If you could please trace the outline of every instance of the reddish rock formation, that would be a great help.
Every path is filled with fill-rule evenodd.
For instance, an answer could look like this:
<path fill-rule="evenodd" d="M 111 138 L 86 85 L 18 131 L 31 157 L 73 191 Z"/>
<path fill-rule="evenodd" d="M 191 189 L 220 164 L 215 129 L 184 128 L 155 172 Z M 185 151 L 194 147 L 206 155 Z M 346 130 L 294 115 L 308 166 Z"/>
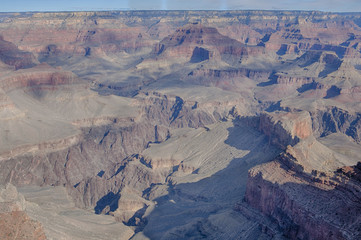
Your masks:
<path fill-rule="evenodd" d="M 167 37 L 154 47 L 154 52 L 155 56 L 171 57 L 172 58 L 179 56 L 181 56 L 192 62 L 198 62 L 214 58 L 218 58 L 218 56 L 227 61 L 227 57 L 231 56 L 239 59 L 243 56 L 251 54 L 253 55 L 262 53 L 263 48 L 254 46 L 248 48 L 243 44 L 226 36 L 221 35 L 216 28 L 208 27 L 198 23 L 194 23 L 181 28 L 177 29 L 175 33 Z M 199 49 L 203 49 L 202 53 L 206 53 L 207 57 L 202 57 Z"/>
<path fill-rule="evenodd" d="M 268 137 L 271 144 L 273 144 L 282 149 L 286 149 L 288 145 L 294 146 L 301 140 L 310 137 L 312 134 L 312 124 L 310 116 L 307 112 L 276 112 L 270 113 L 264 112 L 258 117 L 240 117 L 236 120 L 244 123 L 257 129 Z"/>
<path fill-rule="evenodd" d="M 4 187 L 0 188 L 0 238 L 3 239 L 42 240 L 47 239 L 43 231 L 43 229 L 40 223 L 36 221 L 31 219 L 25 212 L 25 201 L 23 196 L 17 192 L 16 188 L 12 184 L 8 184 Z"/>
<path fill-rule="evenodd" d="M 315 81 L 315 78 L 309 77 L 295 77 L 297 76 L 291 77 L 293 76 L 278 75 L 276 80 L 277 84 L 281 84 L 290 85 L 297 87 L 301 87 L 302 85 L 309 84 Z"/>
<path fill-rule="evenodd" d="M 76 75 L 71 72 L 69 72 L 58 70 L 46 65 L 42 65 L 37 67 L 30 70 L 22 70 L 8 76 L 3 76 L 0 80 L 0 87 L 6 92 L 21 88 L 32 87 L 38 87 L 46 85 L 51 86 L 63 85 L 68 84 L 73 84 L 78 82 Z"/>
<path fill-rule="evenodd" d="M 33 54 L 32 53 L 19 50 L 13 43 L 4 40 L 2 36 L 0 34 L 0 60 L 3 62 L 7 64 L 15 67 L 15 69 L 28 68 L 33 66 L 36 64 L 36 60 Z"/>
<path fill-rule="evenodd" d="M 360 204 L 358 200 L 360 196 L 356 186 L 359 185 L 357 171 L 349 175 L 353 177 L 340 178 L 343 180 L 336 180 L 338 175 L 330 176 L 323 174 L 314 177 L 303 174 L 285 165 L 284 160 L 289 157 L 286 155 L 280 157 L 274 162 L 255 168 L 250 171 L 245 200 L 252 206 L 258 209 L 266 215 L 277 221 L 285 235 L 290 238 L 313 239 L 356 239 L 360 237 L 360 233 L 357 229 L 360 225 L 361 221 L 360 216 Z M 300 192 L 307 192 L 307 195 L 297 194 Z"/>
<path fill-rule="evenodd" d="M 1 225 L 0 238 L 2 239 L 6 239 L 39 240 L 43 240 L 47 239 L 44 233 L 41 224 L 29 218 L 29 217 L 25 212 L 21 211 L 13 211 L 9 213 L 0 213 L 0 227 Z"/>
<path fill-rule="evenodd" d="M 323 160 L 322 154 L 327 154 L 321 146 L 314 147 L 317 143 L 308 137 L 312 136 L 311 120 L 309 116 L 303 120 L 299 115 L 298 120 L 292 117 L 292 113 L 285 113 L 271 117 L 265 114 L 261 116 L 259 122 L 260 130 L 270 137 L 272 144 L 282 147 L 289 144 L 295 147 L 288 146 L 285 152 L 281 153 L 274 161 L 252 168 L 249 173 L 245 198 L 246 202 L 277 222 L 285 236 L 292 239 L 356 239 L 361 236 L 358 230 L 361 223 L 360 212 L 360 196 L 360 163 L 353 167 L 345 167 L 333 172 L 316 170 L 322 165 L 330 167 L 331 159 Z M 333 131 L 344 131 L 352 121 L 351 116 L 339 109 L 333 109 L 332 116 L 341 118 L 336 121 L 341 125 Z M 299 137 L 296 142 L 290 135 L 294 135 Z M 287 124 L 287 119 L 292 119 L 292 125 Z M 316 155 L 311 152 L 319 151 Z M 278 118 L 280 122 L 274 121 Z M 308 194 L 298 194 L 301 192 Z"/>

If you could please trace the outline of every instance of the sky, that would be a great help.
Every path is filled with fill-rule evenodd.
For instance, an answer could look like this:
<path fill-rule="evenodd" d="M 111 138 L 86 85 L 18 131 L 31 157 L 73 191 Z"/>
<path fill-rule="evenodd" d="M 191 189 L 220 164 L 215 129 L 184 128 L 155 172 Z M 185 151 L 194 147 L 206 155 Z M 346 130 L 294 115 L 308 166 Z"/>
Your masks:
<path fill-rule="evenodd" d="M 251 9 L 274 10 L 313 10 L 337 12 L 361 12 L 361 0 L 0 0 L 0 12 L 15 12 L 38 11 L 88 11 L 111 10 L 247 10 Z"/>

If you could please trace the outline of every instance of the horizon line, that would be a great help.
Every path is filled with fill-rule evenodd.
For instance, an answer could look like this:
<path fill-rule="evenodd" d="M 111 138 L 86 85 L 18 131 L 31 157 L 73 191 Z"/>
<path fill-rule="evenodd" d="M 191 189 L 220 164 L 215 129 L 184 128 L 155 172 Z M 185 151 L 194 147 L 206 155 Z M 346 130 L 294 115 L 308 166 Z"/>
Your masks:
<path fill-rule="evenodd" d="M 9 13 L 13 14 L 20 13 L 59 13 L 82 12 L 125 12 L 148 11 L 160 11 L 165 12 L 188 11 L 197 11 L 201 12 L 208 11 L 225 12 L 248 11 L 255 11 L 278 12 L 309 12 L 332 13 L 360 13 L 361 15 L 361 11 L 354 11 L 356 12 L 348 11 L 338 11 L 340 12 L 334 11 L 314 10 L 286 9 L 141 9 L 121 8 L 117 8 L 113 9 L 103 9 L 81 10 L 37 10 L 31 11 L 33 10 L 27 11 L 1 11 L 0 9 L 0 13 Z"/>

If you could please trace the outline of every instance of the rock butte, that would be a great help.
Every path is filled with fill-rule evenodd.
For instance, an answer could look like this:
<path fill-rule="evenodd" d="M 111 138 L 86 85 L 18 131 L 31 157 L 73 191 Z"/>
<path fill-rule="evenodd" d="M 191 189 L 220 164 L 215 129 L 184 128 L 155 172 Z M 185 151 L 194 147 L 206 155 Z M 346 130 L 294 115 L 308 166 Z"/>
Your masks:
<path fill-rule="evenodd" d="M 0 239 L 177 239 L 361 239 L 361 82 L 361 13 L 344 14 L 295 11 L 136 11 L 110 12 L 0 13 Z"/>

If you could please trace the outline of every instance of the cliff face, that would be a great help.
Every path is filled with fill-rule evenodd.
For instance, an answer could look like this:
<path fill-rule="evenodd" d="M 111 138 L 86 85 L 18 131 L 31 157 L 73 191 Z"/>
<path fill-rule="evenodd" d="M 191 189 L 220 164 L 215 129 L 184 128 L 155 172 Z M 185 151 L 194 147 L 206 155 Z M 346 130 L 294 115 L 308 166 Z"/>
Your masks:
<path fill-rule="evenodd" d="M 0 34 L 0 60 L 6 64 L 12 66 L 16 69 L 27 68 L 31 67 L 35 65 L 37 61 L 35 57 L 32 53 L 19 50 L 16 45 L 10 42 L 4 40 L 2 36 Z"/>
<path fill-rule="evenodd" d="M 282 119 L 285 115 L 271 117 L 268 113 L 260 116 L 259 125 L 252 125 L 259 128 L 270 138 L 270 142 L 286 150 L 272 161 L 268 163 L 254 167 L 249 171 L 246 191 L 244 200 L 250 205 L 277 222 L 285 236 L 292 239 L 354 239 L 361 236 L 356 229 L 360 224 L 359 201 L 360 197 L 359 190 L 359 163 L 352 167 L 336 168 L 347 163 L 340 163 L 341 159 L 336 152 L 329 154 L 332 150 L 327 149 L 314 139 L 312 132 L 312 127 L 310 115 L 304 120 L 287 117 L 294 124 L 290 129 L 285 120 L 278 122 L 273 119 Z M 297 138 L 290 138 L 296 133 Z M 289 146 L 286 149 L 282 143 Z M 240 119 L 241 122 L 248 119 Z M 342 131 L 341 128 L 334 131 Z M 308 194 L 298 194 L 302 192 Z"/>
<path fill-rule="evenodd" d="M 155 55 L 161 55 L 164 57 L 177 57 L 181 56 L 192 62 L 200 62 L 211 59 L 217 56 L 219 56 L 224 59 L 228 56 L 238 57 L 248 54 L 246 48 L 239 42 L 226 36 L 220 34 L 216 28 L 207 27 L 197 23 L 175 30 L 175 34 L 171 35 L 164 39 L 155 47 L 154 52 Z M 202 47 L 203 51 L 202 52 L 207 54 L 202 57 L 200 49 L 198 46 Z"/>
<path fill-rule="evenodd" d="M 301 113 L 297 113 L 263 114 L 260 117 L 259 130 L 269 137 L 271 143 L 276 145 L 284 149 L 289 145 L 293 146 L 298 143 L 300 139 L 304 139 L 312 135 L 311 124 L 311 119 L 307 113 L 303 112 Z"/>
<path fill-rule="evenodd" d="M 7 75 L 3 76 L 0 81 L 0 86 L 5 92 L 9 92 L 16 89 L 23 88 L 30 88 L 35 87 L 33 88 L 44 86 L 51 87 L 55 87 L 58 85 L 73 84 L 77 83 L 76 76 L 71 72 L 60 71 L 49 66 L 43 65 L 44 66 L 39 66 L 30 70 L 25 70 L 19 71 L 15 74 Z"/>
<path fill-rule="evenodd" d="M 359 186 L 359 182 L 345 176 L 339 174 L 327 175 L 323 173 L 316 173 L 313 175 L 306 175 L 289 167 L 283 161 L 290 156 L 280 156 L 276 161 L 254 169 L 250 170 L 245 199 L 250 205 L 258 209 L 264 214 L 277 221 L 280 226 L 287 237 L 294 239 L 357 239 L 360 235 L 357 229 L 360 224 L 360 218 L 359 205 L 356 200 L 360 198 L 359 192 L 354 187 Z M 307 195 L 301 195 L 297 192 L 307 192 Z M 327 214 L 327 218 L 322 217 Z M 289 161 L 295 161 L 291 159 Z"/>
<path fill-rule="evenodd" d="M 302 140 L 308 138 L 313 135 L 312 132 L 312 125 L 311 118 L 308 112 L 276 112 L 278 111 L 270 113 L 266 112 L 261 113 L 260 116 L 252 117 L 239 117 L 236 119 L 236 123 L 245 124 L 257 129 L 261 132 L 268 137 L 270 144 L 274 145 L 281 149 L 285 150 L 288 145 L 294 146 Z"/>

